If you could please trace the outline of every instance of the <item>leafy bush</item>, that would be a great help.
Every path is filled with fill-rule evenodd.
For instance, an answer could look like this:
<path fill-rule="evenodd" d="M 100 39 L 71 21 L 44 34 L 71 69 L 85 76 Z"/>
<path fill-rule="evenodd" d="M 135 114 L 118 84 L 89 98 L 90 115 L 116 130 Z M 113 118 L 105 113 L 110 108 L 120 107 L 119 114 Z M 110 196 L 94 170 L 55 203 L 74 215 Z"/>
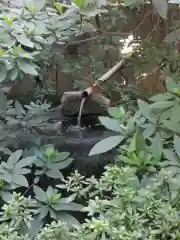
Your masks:
<path fill-rule="evenodd" d="M 96 197 L 88 201 L 88 206 L 84 209 L 88 212 L 89 218 L 81 225 L 67 224 L 60 221 L 49 224 L 39 232 L 35 238 L 43 240 L 48 238 L 55 239 L 122 239 L 179 239 L 180 234 L 179 219 L 179 204 L 174 205 L 169 190 L 169 186 L 173 179 L 170 173 L 162 169 L 159 173 L 154 175 L 147 181 L 144 179 L 140 183 L 133 170 L 128 167 L 124 168 L 114 167 L 107 167 L 102 177 L 93 184 L 94 191 L 96 191 Z M 6 222 L 0 225 L 0 231 L 2 235 L 10 238 L 17 234 L 19 238 L 16 239 L 21 239 L 23 233 L 29 240 L 28 233 L 33 212 L 32 207 L 34 207 L 35 202 L 30 199 L 27 199 L 15 193 L 13 199 L 9 204 L 3 207 L 2 219 Z M 103 193 L 104 197 L 99 196 Z M 13 228 L 14 233 L 10 228 Z M 11 220 L 7 222 L 4 220 Z"/>
<path fill-rule="evenodd" d="M 100 123 L 108 129 L 118 134 L 101 141 L 94 146 L 89 155 L 101 154 L 116 148 L 117 152 L 115 159 L 106 167 L 102 176 L 98 179 L 93 176 L 87 178 L 76 171 L 64 178 L 62 170 L 69 166 L 73 161 L 68 152 L 62 152 L 53 146 L 37 146 L 33 149 L 12 151 L 7 148 L 5 139 L 10 136 L 16 136 L 19 130 L 28 133 L 47 123 L 48 117 L 44 117 L 44 112 L 49 112 L 52 105 L 44 101 L 36 101 L 24 106 L 20 103 L 7 100 L 4 87 L 0 88 L 0 114 L 1 145 L 0 180 L 1 214 L 0 239 L 29 240 L 62 239 L 101 239 L 129 240 L 140 239 L 180 239 L 179 201 L 180 197 L 179 160 L 180 154 L 179 149 L 180 117 L 179 84 L 173 74 L 165 78 L 167 92 L 152 96 L 149 103 L 139 99 L 135 108 L 128 112 L 124 106 L 108 108 L 110 117 L 99 116 Z M 101 9 L 99 8 L 107 4 L 103 1 L 91 2 L 75 1 L 68 6 L 58 2 L 51 4 L 42 0 L 31 3 L 16 11 L 10 8 L 1 11 L 0 42 L 0 82 L 14 81 L 27 75 L 37 76 L 41 78 L 48 59 L 52 57 L 53 43 L 60 41 L 63 45 L 73 37 L 82 33 L 86 26 L 92 27 L 88 20 L 97 20 L 101 13 L 108 12 L 108 7 Z M 167 1 L 152 1 L 153 6 L 162 18 L 167 17 Z M 147 1 L 122 1 L 120 6 L 137 7 Z M 83 220 L 80 215 L 75 215 L 81 212 Z"/>

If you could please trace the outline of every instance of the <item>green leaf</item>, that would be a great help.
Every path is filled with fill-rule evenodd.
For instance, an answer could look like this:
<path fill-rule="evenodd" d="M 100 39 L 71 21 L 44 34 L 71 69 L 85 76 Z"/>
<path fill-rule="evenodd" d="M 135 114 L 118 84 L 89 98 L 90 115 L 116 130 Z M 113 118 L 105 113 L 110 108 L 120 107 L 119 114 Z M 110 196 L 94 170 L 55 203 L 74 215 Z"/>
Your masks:
<path fill-rule="evenodd" d="M 45 172 L 48 177 L 56 179 L 63 179 L 63 176 L 61 172 L 57 169 L 52 169 L 54 170 L 50 170 Z"/>
<path fill-rule="evenodd" d="M 58 154 L 55 160 L 53 158 L 53 162 L 56 162 L 63 161 L 69 157 L 70 155 L 70 153 L 68 152 L 62 152 L 58 153 Z"/>
<path fill-rule="evenodd" d="M 159 125 L 161 122 L 162 124 L 164 120 L 169 120 L 171 118 L 172 114 L 172 110 L 174 107 L 173 107 L 170 109 L 168 109 L 162 112 L 161 113 L 159 117 Z"/>
<path fill-rule="evenodd" d="M 168 5 L 167 0 L 152 0 L 152 4 L 154 8 L 163 19 L 165 19 L 167 15 L 168 7 Z"/>
<path fill-rule="evenodd" d="M 155 113 L 158 113 L 163 111 L 173 106 L 175 103 L 174 101 L 160 101 L 156 102 L 150 105 L 152 106 L 150 106 L 151 110 Z"/>
<path fill-rule="evenodd" d="M 37 216 L 31 221 L 30 228 L 28 234 L 28 235 L 31 240 L 35 238 L 33 237 L 39 232 L 42 227 L 44 223 L 43 222 L 39 217 L 39 215 Z"/>
<path fill-rule="evenodd" d="M 35 76 L 39 75 L 38 74 L 37 69 L 36 71 L 36 66 L 30 62 L 25 60 L 18 60 L 17 62 L 18 66 L 24 73 L 29 74 Z"/>
<path fill-rule="evenodd" d="M 172 131 L 176 133 L 180 133 L 180 123 L 179 123 L 172 121 L 168 120 L 164 120 L 163 123 L 167 129 Z"/>
<path fill-rule="evenodd" d="M 30 39 L 31 38 L 29 38 L 25 35 L 17 35 L 15 36 L 17 40 L 17 41 L 21 44 L 30 48 L 34 48 L 34 44 L 33 43 Z"/>
<path fill-rule="evenodd" d="M 117 159 L 116 157 L 117 161 L 119 160 L 126 164 L 136 166 L 140 164 L 138 164 L 133 160 L 135 159 L 131 159 L 125 156 L 121 155 L 117 157 Z"/>
<path fill-rule="evenodd" d="M 156 128 L 156 126 L 151 124 L 148 124 L 146 128 L 143 133 L 145 139 L 151 137 L 154 132 L 155 132 Z"/>
<path fill-rule="evenodd" d="M 164 101 L 169 100 L 175 97 L 170 93 L 168 92 L 165 93 L 160 93 L 150 98 L 150 101 L 156 102 L 157 101 Z"/>
<path fill-rule="evenodd" d="M 108 107 L 108 112 L 111 117 L 116 118 L 121 118 L 125 113 L 125 111 L 123 107 L 110 107 L 109 109 Z"/>
<path fill-rule="evenodd" d="M 77 225 L 75 226 L 79 225 L 79 224 L 78 220 L 71 215 L 67 213 L 62 212 L 58 212 L 57 214 L 56 212 L 56 220 L 59 221 L 63 222 L 68 223 L 71 225 Z"/>
<path fill-rule="evenodd" d="M 84 0 L 73 0 L 74 3 L 80 8 L 84 6 L 85 2 Z"/>
<path fill-rule="evenodd" d="M 19 169 L 30 165 L 38 158 L 35 156 L 31 156 L 33 157 L 27 157 L 22 159 L 18 162 L 15 164 L 15 169 Z"/>
<path fill-rule="evenodd" d="M 19 74 L 19 71 L 17 67 L 15 67 L 10 71 L 9 76 L 12 81 L 16 80 Z"/>
<path fill-rule="evenodd" d="M 37 186 L 33 186 L 33 189 L 36 196 L 34 197 L 41 202 L 46 203 L 47 203 L 48 200 L 47 197 L 46 193 L 39 187 Z"/>
<path fill-rule="evenodd" d="M 6 97 L 3 91 L 0 89 L 0 113 L 3 113 L 5 111 L 6 107 Z"/>
<path fill-rule="evenodd" d="M 38 209 L 39 213 L 39 217 L 40 219 L 44 219 L 47 215 L 49 211 L 49 206 L 43 206 Z"/>
<path fill-rule="evenodd" d="M 25 176 L 17 174 L 13 174 L 12 177 L 12 181 L 16 184 L 20 186 L 28 187 L 29 185 L 27 180 Z"/>
<path fill-rule="evenodd" d="M 31 170 L 27 168 L 14 168 L 13 171 L 15 174 L 19 174 L 23 175 L 31 173 Z"/>
<path fill-rule="evenodd" d="M 174 91 L 172 90 L 178 88 L 178 86 L 174 80 L 168 76 L 165 78 L 166 86 L 167 90 L 171 92 Z"/>
<path fill-rule="evenodd" d="M 4 81 L 7 75 L 6 67 L 4 63 L 0 62 L 0 83 Z"/>
<path fill-rule="evenodd" d="M 115 119 L 112 119 L 108 117 L 99 117 L 100 123 L 108 129 L 113 130 L 111 131 L 122 132 L 122 127 L 121 129 L 119 120 Z"/>
<path fill-rule="evenodd" d="M 7 163 L 8 167 L 9 165 L 9 168 L 13 168 L 13 167 L 18 161 L 22 155 L 23 151 L 21 150 L 17 150 L 16 152 L 12 153 L 12 155 L 8 158 Z"/>
<path fill-rule="evenodd" d="M 174 146 L 176 153 L 180 159 L 180 137 L 176 135 L 174 137 Z"/>
<path fill-rule="evenodd" d="M 139 130 L 141 129 L 137 129 L 135 136 L 135 146 L 136 146 L 135 150 L 138 156 L 140 153 L 141 152 L 147 152 L 147 146 L 143 135 L 141 131 Z"/>
<path fill-rule="evenodd" d="M 163 41 L 166 42 L 170 43 L 173 42 L 177 42 L 175 41 L 180 40 L 180 29 L 177 29 L 171 32 L 166 35 Z"/>
<path fill-rule="evenodd" d="M 66 160 L 58 163 L 49 162 L 48 161 L 47 166 L 51 171 L 51 169 L 54 170 L 59 169 L 63 169 L 69 166 L 74 160 L 73 158 L 67 158 Z"/>
<path fill-rule="evenodd" d="M 109 11 L 104 9 L 99 9 L 96 5 L 96 4 L 93 5 L 91 5 L 87 7 L 80 10 L 80 14 L 84 15 L 88 17 L 96 17 L 94 16 L 101 14 L 106 13 Z"/>
<path fill-rule="evenodd" d="M 167 158 L 169 161 L 176 162 L 177 164 L 178 160 L 177 156 L 172 150 L 168 149 L 164 149 L 163 154 L 166 160 Z"/>
<path fill-rule="evenodd" d="M 7 203 L 12 200 L 13 194 L 9 192 L 5 191 L 2 191 L 1 189 L 0 194 L 0 195 L 4 202 L 8 202 Z"/>
<path fill-rule="evenodd" d="M 23 115 L 21 114 L 25 115 L 26 113 L 24 109 L 20 103 L 16 100 L 15 103 L 15 109 L 18 115 Z"/>
<path fill-rule="evenodd" d="M 180 122 L 180 107 L 178 103 L 177 105 L 176 105 L 172 108 L 171 117 L 170 117 L 172 121 L 176 122 Z"/>
<path fill-rule="evenodd" d="M 76 193 L 73 194 L 68 197 L 62 198 L 60 200 L 61 203 L 66 203 L 67 204 L 75 200 L 75 199 L 77 195 Z"/>
<path fill-rule="evenodd" d="M 56 37 L 54 36 L 48 36 L 46 39 L 46 41 L 48 45 L 52 45 L 56 40 Z"/>
<path fill-rule="evenodd" d="M 55 204 L 53 204 L 51 206 L 54 210 L 59 211 L 82 211 L 84 207 L 83 205 L 71 202 L 67 204 L 63 203 Z"/>
<path fill-rule="evenodd" d="M 155 123 L 157 122 L 157 118 L 156 117 L 152 112 L 149 104 L 139 99 L 137 100 L 139 101 L 137 101 L 139 109 L 144 117 L 148 119 L 151 123 Z"/>
<path fill-rule="evenodd" d="M 2 174 L 4 175 L 0 175 L 2 179 L 6 182 L 11 183 L 12 179 L 12 178 L 11 174 L 7 173 Z"/>
<path fill-rule="evenodd" d="M 82 31 L 86 33 L 92 33 L 94 31 L 95 32 L 97 30 L 94 26 L 93 24 L 86 22 L 85 21 L 82 25 Z"/>
<path fill-rule="evenodd" d="M 104 139 L 97 143 L 91 150 L 89 154 L 89 156 L 95 155 L 107 152 L 111 150 L 121 143 L 125 138 L 124 136 L 119 135 L 117 136 L 112 136 Z"/>
<path fill-rule="evenodd" d="M 52 187 L 53 186 L 48 186 L 46 193 L 48 198 L 49 198 L 55 195 L 56 193 Z"/>
<path fill-rule="evenodd" d="M 152 142 L 151 148 L 152 152 L 152 154 L 156 163 L 160 161 L 162 156 L 163 150 L 163 143 L 161 138 L 158 132 Z"/>

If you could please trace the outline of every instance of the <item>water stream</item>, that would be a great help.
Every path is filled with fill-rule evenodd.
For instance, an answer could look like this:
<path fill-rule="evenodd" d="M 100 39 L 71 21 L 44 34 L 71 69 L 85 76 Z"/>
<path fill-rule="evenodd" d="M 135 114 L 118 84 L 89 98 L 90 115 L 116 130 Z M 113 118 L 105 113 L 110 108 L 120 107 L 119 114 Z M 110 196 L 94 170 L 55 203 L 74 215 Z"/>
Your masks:
<path fill-rule="evenodd" d="M 80 130 L 81 126 L 81 119 L 83 107 L 85 102 L 86 98 L 82 98 L 82 100 L 80 106 L 79 112 L 77 120 L 77 126 Z"/>
<path fill-rule="evenodd" d="M 77 120 L 77 124 L 76 126 L 72 126 L 72 125 L 69 127 L 68 132 L 74 133 L 75 135 L 79 134 L 78 135 L 81 140 L 83 138 L 82 131 L 84 128 L 82 128 L 81 123 L 82 113 L 85 101 L 86 101 L 86 98 L 82 98 L 80 105 L 78 116 Z"/>

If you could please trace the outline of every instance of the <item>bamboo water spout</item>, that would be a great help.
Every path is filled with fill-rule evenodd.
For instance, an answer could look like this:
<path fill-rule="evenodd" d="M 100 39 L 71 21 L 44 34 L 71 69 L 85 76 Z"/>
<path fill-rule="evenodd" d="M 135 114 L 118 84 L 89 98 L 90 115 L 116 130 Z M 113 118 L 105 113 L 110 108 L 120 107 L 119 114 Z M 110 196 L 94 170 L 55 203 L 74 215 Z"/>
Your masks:
<path fill-rule="evenodd" d="M 86 99 L 82 110 L 82 114 L 100 114 L 106 111 L 110 106 L 110 100 L 104 96 L 100 93 L 94 93 L 92 89 L 93 88 L 88 88 L 82 92 L 80 91 L 65 92 L 62 97 L 61 102 L 61 109 L 64 115 L 77 115 L 79 112 L 79 108 L 81 104 L 81 102 L 83 98 Z"/>

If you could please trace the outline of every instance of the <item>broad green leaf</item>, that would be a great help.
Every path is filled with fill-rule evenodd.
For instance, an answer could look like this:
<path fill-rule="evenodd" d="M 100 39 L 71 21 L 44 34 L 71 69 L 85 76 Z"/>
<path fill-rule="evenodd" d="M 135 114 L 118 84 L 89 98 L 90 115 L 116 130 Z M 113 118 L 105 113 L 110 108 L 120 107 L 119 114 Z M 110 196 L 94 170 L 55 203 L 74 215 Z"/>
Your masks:
<path fill-rule="evenodd" d="M 56 37 L 54 36 L 48 36 L 46 39 L 46 43 L 49 45 L 51 45 L 56 41 Z"/>
<path fill-rule="evenodd" d="M 177 42 L 175 41 L 180 40 L 180 29 L 177 29 L 171 32 L 166 35 L 163 41 L 166 42 L 170 43 L 173 42 Z"/>
<path fill-rule="evenodd" d="M 22 105 L 16 100 L 15 103 L 15 109 L 18 115 L 23 115 L 21 114 L 25 115 L 26 113 Z"/>
<path fill-rule="evenodd" d="M 63 161 L 69 157 L 70 155 L 70 153 L 68 152 L 62 152 L 58 153 L 58 154 L 55 160 L 53 158 L 53 162 L 56 162 Z"/>
<path fill-rule="evenodd" d="M 33 43 L 30 39 L 31 38 L 29 38 L 25 35 L 17 35 L 15 36 L 17 40 L 17 41 L 21 44 L 30 48 L 34 48 L 34 44 Z"/>
<path fill-rule="evenodd" d="M 160 113 L 159 122 L 159 123 L 163 123 L 164 120 L 169 120 L 172 116 L 172 110 L 174 107 L 173 107 L 170 109 L 168 109 Z"/>
<path fill-rule="evenodd" d="M 155 113 L 158 113 L 163 111 L 173 106 L 175 103 L 174 101 L 160 101 L 156 102 L 150 105 L 151 110 Z"/>
<path fill-rule="evenodd" d="M 130 165 L 137 166 L 136 162 L 134 161 L 135 160 L 122 155 L 121 155 L 117 157 L 117 162 L 119 160 L 125 163 L 126 164 Z"/>
<path fill-rule="evenodd" d="M 23 175 L 31 173 L 31 169 L 25 168 L 15 168 L 17 167 L 13 168 L 13 172 L 16 174 L 20 174 Z"/>
<path fill-rule="evenodd" d="M 84 15 L 88 17 L 96 17 L 94 16 L 101 14 L 109 12 L 107 11 L 109 10 L 101 9 L 97 8 L 96 4 L 92 5 L 89 5 L 91 6 L 84 8 L 80 10 L 80 14 Z"/>
<path fill-rule="evenodd" d="M 166 86 L 167 90 L 171 92 L 174 91 L 172 90 L 178 88 L 178 86 L 174 80 L 168 76 L 165 78 Z"/>
<path fill-rule="evenodd" d="M 10 71 L 9 76 L 12 81 L 16 80 L 19 74 L 19 71 L 17 67 L 15 67 Z"/>
<path fill-rule="evenodd" d="M 175 97 L 170 93 L 168 92 L 165 93 L 160 93 L 150 98 L 150 100 L 154 102 L 159 101 L 164 101 L 169 100 Z"/>
<path fill-rule="evenodd" d="M 180 137 L 176 135 L 174 137 L 174 146 L 176 153 L 180 159 Z"/>
<path fill-rule="evenodd" d="M 0 195 L 4 202 L 8 202 L 12 200 L 13 194 L 9 192 L 1 190 L 0 193 Z"/>
<path fill-rule="evenodd" d="M 167 0 L 152 0 L 152 4 L 154 8 L 163 19 L 165 19 L 167 15 L 168 7 L 168 5 Z"/>
<path fill-rule="evenodd" d="M 44 0 L 37 0 L 39 1 L 34 0 L 36 6 L 35 11 L 37 13 L 41 11 L 45 6 L 46 1 Z"/>
<path fill-rule="evenodd" d="M 75 199 L 77 195 L 76 193 L 69 196 L 70 197 L 61 198 L 60 201 L 62 203 L 66 203 L 67 204 L 75 200 Z"/>
<path fill-rule="evenodd" d="M 0 113 L 3 113 L 6 108 L 6 97 L 3 91 L 0 89 Z"/>
<path fill-rule="evenodd" d="M 163 122 L 163 123 L 167 129 L 172 131 L 176 133 L 180 133 L 180 123 L 174 122 L 175 121 L 166 120 L 164 121 Z"/>
<path fill-rule="evenodd" d="M 53 186 L 48 186 L 46 193 L 48 198 L 49 198 L 55 195 L 56 193 L 52 187 Z"/>
<path fill-rule="evenodd" d="M 172 109 L 171 116 L 171 120 L 174 122 L 180 122 L 180 108 L 179 104 L 177 105 L 175 105 Z"/>
<path fill-rule="evenodd" d="M 156 128 L 156 126 L 151 124 L 148 124 L 148 125 L 144 131 L 143 134 L 145 139 L 151 137 L 154 132 L 155 132 Z"/>
<path fill-rule="evenodd" d="M 148 119 L 151 123 L 155 123 L 157 122 L 157 118 L 152 112 L 149 104 L 139 99 L 137 100 L 139 101 L 137 101 L 139 109 L 144 117 Z"/>
<path fill-rule="evenodd" d="M 0 177 L 6 182 L 11 183 L 12 179 L 12 178 L 11 174 L 7 173 L 5 173 L 1 175 L 0 173 Z"/>
<path fill-rule="evenodd" d="M 160 161 L 162 156 L 163 150 L 163 143 L 161 138 L 159 134 L 158 132 L 152 142 L 151 148 L 152 154 L 156 163 Z"/>
<path fill-rule="evenodd" d="M 73 158 L 67 158 L 67 159 L 61 162 L 57 163 L 49 162 L 48 161 L 47 166 L 51 171 L 51 169 L 54 170 L 59 169 L 63 169 L 69 166 L 74 160 Z"/>
<path fill-rule="evenodd" d="M 44 223 L 39 217 L 39 215 L 37 216 L 31 221 L 30 228 L 28 234 L 28 235 L 30 239 L 34 239 L 34 236 L 39 232 L 42 227 Z"/>
<path fill-rule="evenodd" d="M 68 223 L 71 225 L 77 225 L 75 226 L 79 225 L 79 224 L 78 220 L 71 215 L 67 213 L 62 212 L 58 212 L 57 214 L 56 212 L 56 220 L 59 221 L 63 222 Z"/>
<path fill-rule="evenodd" d="M 109 109 L 108 107 L 108 112 L 111 117 L 116 118 L 121 118 L 125 113 L 125 111 L 123 107 L 110 107 Z"/>
<path fill-rule="evenodd" d="M 46 205 L 44 206 L 43 206 L 38 209 L 39 213 L 39 217 L 40 219 L 44 219 L 47 215 L 49 211 L 49 207 L 50 206 Z"/>
<path fill-rule="evenodd" d="M 54 210 L 59 211 L 82 211 L 84 207 L 83 205 L 71 202 L 67 204 L 63 203 L 55 204 L 53 204 L 51 206 Z"/>
<path fill-rule="evenodd" d="M 48 200 L 47 197 L 46 193 L 39 187 L 37 186 L 33 186 L 33 189 L 36 196 L 34 197 L 41 202 L 47 203 Z"/>
<path fill-rule="evenodd" d="M 15 169 L 19 169 L 30 165 L 38 158 L 35 156 L 31 156 L 33 157 L 27 157 L 22 159 L 18 162 L 15 164 Z"/>
<path fill-rule="evenodd" d="M 178 161 L 177 155 L 171 150 L 169 149 L 164 149 L 163 152 L 163 154 L 165 158 L 166 159 L 172 162 L 177 163 Z"/>
<path fill-rule="evenodd" d="M 29 61 L 23 60 L 18 60 L 17 63 L 19 68 L 25 73 L 30 75 L 37 76 L 38 74 L 37 69 L 36 71 L 36 66 Z"/>
<path fill-rule="evenodd" d="M 95 155 L 107 152 L 111 150 L 121 143 L 125 138 L 124 137 L 124 136 L 119 135 L 117 136 L 112 136 L 104 139 L 97 143 L 91 150 L 89 154 L 89 156 Z"/>
<path fill-rule="evenodd" d="M 80 8 L 84 6 L 85 5 L 85 1 L 83 0 L 73 0 L 74 3 Z"/>
<path fill-rule="evenodd" d="M 57 169 L 52 169 L 54 170 L 50 170 L 45 172 L 48 177 L 56 179 L 63 179 L 63 176 L 61 172 Z"/>
<path fill-rule="evenodd" d="M 13 167 L 19 160 L 22 155 L 23 151 L 21 150 L 17 150 L 16 152 L 12 153 L 12 155 L 8 158 L 7 163 L 7 165 L 10 167 L 8 168 L 13 168 Z"/>
<path fill-rule="evenodd" d="M 99 117 L 100 123 L 108 129 L 113 130 L 111 131 L 122 132 L 122 127 L 121 129 L 119 120 L 110 118 L 108 117 Z"/>
<path fill-rule="evenodd" d="M 136 150 L 136 133 L 135 133 L 129 146 L 128 151 L 129 152 L 135 152 Z"/>
<path fill-rule="evenodd" d="M 94 31 L 95 32 L 97 30 L 94 26 L 93 24 L 86 22 L 84 22 L 82 26 L 82 31 L 86 33 L 92 33 Z"/>
<path fill-rule="evenodd" d="M 56 219 L 56 213 L 58 212 L 54 211 L 51 207 L 50 209 L 49 213 L 50 211 L 50 216 L 52 219 Z"/>
<path fill-rule="evenodd" d="M 27 180 L 25 176 L 17 174 L 13 174 L 12 177 L 12 181 L 16 184 L 20 186 L 28 187 L 29 185 Z"/>
<path fill-rule="evenodd" d="M 7 75 L 7 72 L 6 67 L 4 63 L 0 62 L 0 83 L 4 81 Z"/>
<path fill-rule="evenodd" d="M 54 2 L 54 3 L 56 10 L 60 12 L 61 13 L 62 13 L 64 8 L 62 4 L 58 2 Z M 76 2 L 76 4 L 77 4 L 77 3 Z"/>
<path fill-rule="evenodd" d="M 173 137 L 174 133 L 170 131 L 167 131 L 167 128 L 166 130 L 162 129 L 160 129 L 159 132 L 162 139 L 168 139 L 172 137 Z"/>
<path fill-rule="evenodd" d="M 147 152 L 147 146 L 143 135 L 141 131 L 139 130 L 141 129 L 137 129 L 135 136 L 135 144 L 136 148 L 135 150 L 138 156 L 140 153 L 141 152 Z"/>

